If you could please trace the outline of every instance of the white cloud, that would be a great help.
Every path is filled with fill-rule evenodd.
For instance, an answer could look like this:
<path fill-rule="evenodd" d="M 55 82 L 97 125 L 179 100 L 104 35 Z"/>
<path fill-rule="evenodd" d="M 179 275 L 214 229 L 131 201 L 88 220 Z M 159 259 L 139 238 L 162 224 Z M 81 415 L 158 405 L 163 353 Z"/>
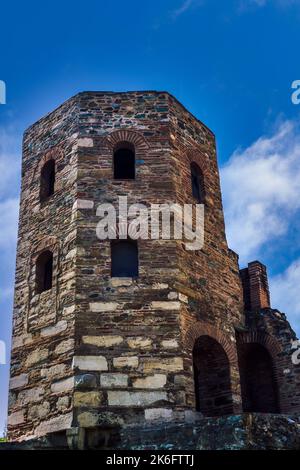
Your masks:
<path fill-rule="evenodd" d="M 174 20 L 176 19 L 190 9 L 191 7 L 198 6 L 202 5 L 203 1 L 204 0 L 184 0 L 182 4 L 176 9 L 175 9 L 171 12 L 171 16 Z"/>
<path fill-rule="evenodd" d="M 299 294 L 300 278 L 300 259 L 297 259 L 282 273 L 269 279 L 271 293 L 272 305 L 282 311 L 287 313 L 287 317 L 290 322 L 297 333 L 300 334 L 300 298 Z"/>
<path fill-rule="evenodd" d="M 0 247 L 3 257 L 10 250 L 15 247 L 17 235 L 18 212 L 19 206 L 19 198 L 10 198 L 0 203 Z"/>
<path fill-rule="evenodd" d="M 268 5 L 278 6 L 283 8 L 288 7 L 294 5 L 300 4 L 299 0 L 241 0 L 239 10 L 242 11 L 246 11 L 250 8 L 254 6 L 255 7 L 264 7 Z"/>
<path fill-rule="evenodd" d="M 299 123 L 290 121 L 284 121 L 271 136 L 262 136 L 245 150 L 236 150 L 221 170 L 221 177 L 224 199 L 224 206 L 228 241 L 230 246 L 239 253 L 243 263 L 258 256 L 260 251 L 267 242 L 272 242 L 286 234 L 293 221 L 295 215 L 300 208 L 300 144 Z"/>
<path fill-rule="evenodd" d="M 0 128 L 0 199 L 6 199 L 9 195 L 18 193 L 19 188 L 18 184 L 20 168 L 20 139 L 16 137 L 12 129 Z"/>

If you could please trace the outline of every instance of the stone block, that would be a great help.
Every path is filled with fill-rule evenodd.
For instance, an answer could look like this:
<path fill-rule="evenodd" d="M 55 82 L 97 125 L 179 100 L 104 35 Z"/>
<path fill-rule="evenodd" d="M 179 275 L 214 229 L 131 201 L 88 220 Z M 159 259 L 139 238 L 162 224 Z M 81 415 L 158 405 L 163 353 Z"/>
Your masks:
<path fill-rule="evenodd" d="M 103 356 L 74 356 L 73 361 L 73 367 L 75 367 L 81 370 L 92 371 L 106 371 L 108 368 L 107 361 L 105 357 Z"/>
<path fill-rule="evenodd" d="M 119 373 L 102 373 L 100 377 L 100 381 L 101 387 L 105 388 L 126 387 L 128 386 L 128 375 Z"/>
<path fill-rule="evenodd" d="M 89 308 L 91 312 L 107 312 L 114 311 L 118 308 L 119 304 L 120 303 L 114 302 L 93 302 L 89 304 Z"/>
<path fill-rule="evenodd" d="M 40 401 L 43 398 L 44 394 L 44 389 L 41 387 L 34 387 L 34 388 L 23 390 L 19 392 L 17 402 L 18 400 L 18 404 L 22 406 L 31 403 Z"/>
<path fill-rule="evenodd" d="M 139 361 L 137 356 L 121 356 L 123 357 L 119 357 L 113 358 L 113 366 L 116 368 L 136 368 L 138 367 Z"/>
<path fill-rule="evenodd" d="M 75 392 L 74 395 L 74 406 L 77 407 L 82 407 L 86 406 L 91 407 L 96 407 L 100 406 L 103 401 L 103 395 L 101 392 L 91 391 L 89 392 Z"/>
<path fill-rule="evenodd" d="M 144 392 L 113 391 L 108 391 L 108 402 L 109 406 L 132 407 L 140 407 L 147 406 L 159 401 L 163 400 L 167 400 L 167 396 L 166 392 L 157 391 L 153 392 Z"/>
<path fill-rule="evenodd" d="M 155 370 L 162 370 L 166 371 L 175 372 L 183 370 L 183 359 L 180 357 L 173 357 L 175 358 L 147 359 L 148 358 L 143 359 L 143 372 L 147 372 Z"/>
<path fill-rule="evenodd" d="M 28 383 L 28 374 L 25 374 L 25 373 L 11 378 L 9 384 L 9 389 L 12 390 L 20 388 L 27 385 Z"/>
<path fill-rule="evenodd" d="M 71 412 L 66 414 L 65 414 L 54 417 L 46 421 L 42 421 L 36 428 L 35 432 L 38 437 L 49 433 L 52 433 L 64 430 L 69 429 L 71 428 L 73 419 L 73 413 Z"/>
<path fill-rule="evenodd" d="M 83 343 L 100 347 L 109 347 L 121 344 L 123 341 L 123 337 L 116 335 L 107 335 L 103 336 L 83 336 L 82 339 Z"/>
<path fill-rule="evenodd" d="M 47 359 L 49 353 L 48 349 L 36 349 L 28 355 L 25 363 L 26 365 L 26 367 L 30 367 Z"/>
<path fill-rule="evenodd" d="M 179 310 L 180 308 L 180 302 L 178 301 L 155 301 L 151 302 L 151 308 L 155 310 Z"/>
<path fill-rule="evenodd" d="M 10 426 L 14 426 L 22 424 L 25 420 L 24 416 L 24 412 L 25 411 L 21 410 L 10 414 L 8 417 L 7 424 Z"/>
<path fill-rule="evenodd" d="M 151 408 L 145 410 L 145 417 L 146 421 L 157 421 L 159 420 L 168 421 L 172 420 L 173 416 L 173 412 L 172 409 L 164 408 Z"/>
<path fill-rule="evenodd" d="M 167 377 L 166 375 L 162 374 L 154 374 L 154 375 L 141 378 L 136 378 L 138 379 L 133 380 L 133 387 L 136 388 L 140 388 L 153 389 L 162 388 L 166 385 Z"/>
<path fill-rule="evenodd" d="M 43 328 L 42 330 L 41 328 L 41 336 L 44 337 L 57 335 L 66 330 L 68 325 L 67 321 L 63 320 L 61 321 L 60 321 L 55 325 Z"/>
<path fill-rule="evenodd" d="M 132 337 L 127 339 L 128 346 L 132 349 L 149 349 L 152 345 L 152 341 L 150 338 L 144 337 Z"/>
<path fill-rule="evenodd" d="M 59 393 L 64 393 L 69 391 L 73 389 L 74 387 L 74 378 L 73 376 L 53 383 L 52 382 L 51 388 L 51 392 L 54 393 L 58 394 Z"/>

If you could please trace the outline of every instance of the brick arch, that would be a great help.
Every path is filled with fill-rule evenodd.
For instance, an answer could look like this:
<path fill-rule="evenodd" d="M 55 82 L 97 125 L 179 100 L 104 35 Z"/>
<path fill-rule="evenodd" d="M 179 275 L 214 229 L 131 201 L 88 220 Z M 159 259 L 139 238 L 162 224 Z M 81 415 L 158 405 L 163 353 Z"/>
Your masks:
<path fill-rule="evenodd" d="M 255 330 L 250 331 L 238 333 L 237 338 L 237 343 L 240 344 L 253 343 L 257 343 L 265 347 L 270 354 L 273 359 L 274 363 L 274 367 L 276 367 L 275 359 L 278 354 L 282 352 L 282 348 L 278 341 L 272 336 L 264 332 L 262 332 Z"/>
<path fill-rule="evenodd" d="M 203 177 L 206 177 L 208 172 L 209 165 L 208 158 L 207 156 L 203 154 L 203 152 L 195 148 L 187 150 L 186 155 L 188 160 L 190 164 L 194 162 L 198 165 L 201 171 L 202 171 Z"/>
<path fill-rule="evenodd" d="M 222 332 L 218 328 L 213 325 L 199 321 L 192 325 L 187 331 L 184 338 L 184 348 L 188 354 L 192 354 L 195 342 L 199 337 L 204 336 L 208 336 L 216 340 L 223 348 L 227 355 L 230 364 L 237 364 L 237 356 L 235 347 L 230 343 Z"/>
<path fill-rule="evenodd" d="M 55 161 L 64 154 L 61 148 L 57 146 L 55 146 L 45 152 L 38 157 L 38 161 L 34 169 L 33 174 L 31 180 L 31 184 L 35 178 L 37 174 L 39 175 L 43 167 L 49 160 L 53 160 Z"/>
<path fill-rule="evenodd" d="M 144 136 L 134 130 L 126 129 L 122 129 L 111 132 L 107 138 L 107 143 L 112 151 L 118 143 L 124 141 L 129 142 L 134 145 L 136 151 L 144 151 L 148 149 L 149 145 Z"/>
<path fill-rule="evenodd" d="M 273 396 L 272 407 L 276 407 L 276 411 L 272 410 L 267 412 L 282 412 L 283 406 L 281 392 L 282 383 L 281 368 L 281 362 L 278 356 L 283 350 L 279 342 L 274 337 L 267 333 L 256 330 L 251 330 L 247 332 L 237 332 L 237 347 L 239 362 L 239 366 L 241 381 L 243 384 L 243 377 L 245 377 L 245 372 L 242 371 L 245 366 L 243 359 L 242 345 L 257 345 L 262 346 L 269 355 L 271 360 L 272 372 L 272 377 L 269 382 L 268 386 L 271 387 L 268 393 L 268 397 Z M 243 385 L 242 390 L 243 402 L 248 403 L 247 386 L 243 393 Z M 268 403 L 263 406 L 269 407 Z M 257 362 L 255 366 L 257 370 Z M 260 392 L 257 396 L 261 396 Z M 248 372 L 247 375 L 249 377 Z"/>

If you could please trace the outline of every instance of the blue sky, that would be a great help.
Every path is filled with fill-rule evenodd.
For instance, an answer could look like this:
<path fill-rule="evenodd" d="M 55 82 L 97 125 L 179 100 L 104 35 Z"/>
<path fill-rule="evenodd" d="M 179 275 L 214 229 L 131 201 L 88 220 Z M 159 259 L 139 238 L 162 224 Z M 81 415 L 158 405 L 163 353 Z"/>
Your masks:
<path fill-rule="evenodd" d="M 0 339 L 10 346 L 12 300 L 22 132 L 27 126 L 77 92 L 85 90 L 140 90 L 145 89 L 168 90 L 216 133 L 229 245 L 241 255 L 241 265 L 257 258 L 268 265 L 273 305 L 287 312 L 294 328 L 300 333 L 300 301 L 298 295 L 300 280 L 300 132 L 299 107 L 291 103 L 291 83 L 300 78 L 298 45 L 300 41 L 300 0 L 157 0 L 71 1 L 29 2 L 5 2 L 1 7 L 1 45 L 0 78 L 7 84 L 7 105 L 0 105 L 0 210 L 1 220 L 0 243 Z M 0 436 L 6 417 L 8 366 L 0 365 Z"/>

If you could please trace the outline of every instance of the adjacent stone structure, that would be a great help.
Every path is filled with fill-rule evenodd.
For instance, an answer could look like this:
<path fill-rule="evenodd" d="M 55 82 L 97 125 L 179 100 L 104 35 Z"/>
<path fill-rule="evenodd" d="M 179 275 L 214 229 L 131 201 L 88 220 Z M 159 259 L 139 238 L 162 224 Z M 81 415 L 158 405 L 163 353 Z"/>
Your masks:
<path fill-rule="evenodd" d="M 16 275 L 8 428 L 9 439 L 22 441 L 52 433 L 66 432 L 82 436 L 82 429 L 93 430 L 155 422 L 190 421 L 202 416 L 213 417 L 247 412 L 296 413 L 300 411 L 299 368 L 292 360 L 295 336 L 283 314 L 271 308 L 265 267 L 259 262 L 250 263 L 247 269 L 239 271 L 238 256 L 227 247 L 214 134 L 167 92 L 86 92 L 78 94 L 29 128 L 24 134 L 21 199 Z M 196 203 L 197 183 L 191 179 L 191 164 L 198 166 L 201 177 L 201 197 L 205 207 L 205 241 L 202 250 L 188 251 L 182 240 L 138 240 L 138 276 L 112 277 L 111 254 L 112 247 L 109 240 L 99 240 L 96 235 L 98 204 L 107 203 L 118 204 L 118 196 L 128 196 L 128 204 Z M 123 148 L 135 156 L 135 178 L 114 179 L 114 153 Z"/>

